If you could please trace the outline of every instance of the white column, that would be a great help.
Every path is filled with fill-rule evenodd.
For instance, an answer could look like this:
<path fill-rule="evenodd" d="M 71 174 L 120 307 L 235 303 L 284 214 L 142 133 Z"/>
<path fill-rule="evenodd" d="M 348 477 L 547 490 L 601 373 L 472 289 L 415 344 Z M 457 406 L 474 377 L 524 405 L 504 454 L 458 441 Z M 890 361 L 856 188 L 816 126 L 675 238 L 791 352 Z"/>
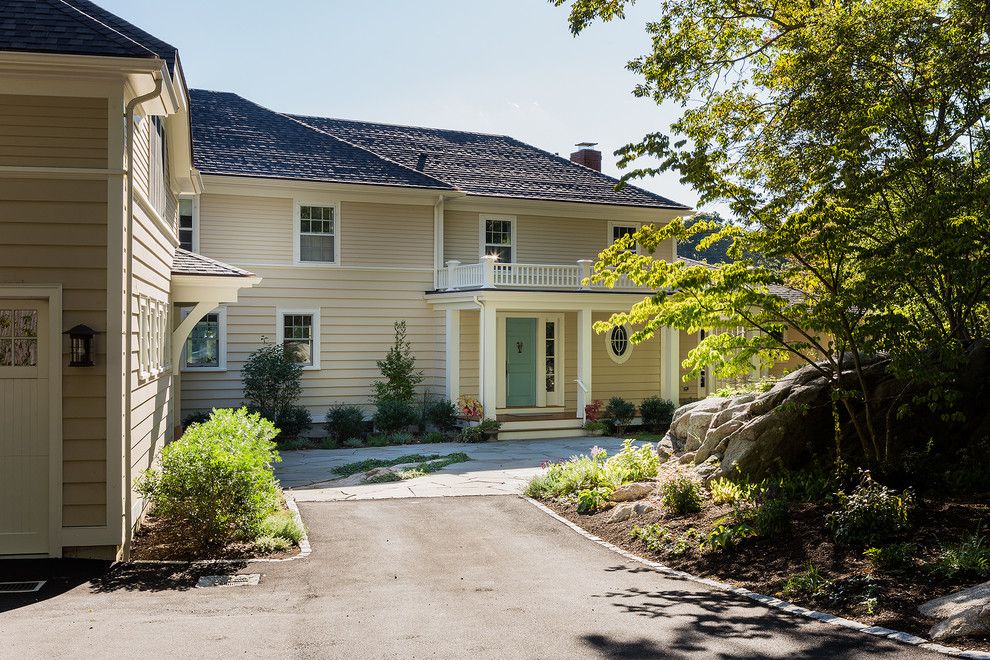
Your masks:
<path fill-rule="evenodd" d="M 577 335 L 577 380 L 579 381 L 577 389 L 577 417 L 583 419 L 585 415 L 585 406 L 591 403 L 592 399 L 592 338 L 593 334 L 592 323 L 592 313 L 590 307 L 578 310 Z"/>
<path fill-rule="evenodd" d="M 580 272 L 580 290 L 591 290 L 591 283 L 589 279 L 591 275 L 593 260 L 582 259 L 577 261 Z"/>
<path fill-rule="evenodd" d="M 449 291 L 458 287 L 459 283 L 455 280 L 457 269 L 457 267 L 461 265 L 461 262 L 457 260 L 449 260 L 446 262 L 447 276 L 447 285 L 446 290 Z"/>
<path fill-rule="evenodd" d="M 679 330 L 664 326 L 661 330 L 661 397 L 672 401 L 675 405 L 679 405 L 680 377 Z"/>
<path fill-rule="evenodd" d="M 483 281 L 483 288 L 495 288 L 495 267 L 497 260 L 497 255 L 485 255 L 481 258 Z"/>
<path fill-rule="evenodd" d="M 445 372 L 446 396 L 451 402 L 456 403 L 460 395 L 460 309 L 447 309 L 445 320 Z"/>
<path fill-rule="evenodd" d="M 485 417 L 495 418 L 497 407 L 497 335 L 496 312 L 494 304 L 490 302 L 485 302 L 480 312 L 479 333 L 479 375 L 480 395 Z"/>

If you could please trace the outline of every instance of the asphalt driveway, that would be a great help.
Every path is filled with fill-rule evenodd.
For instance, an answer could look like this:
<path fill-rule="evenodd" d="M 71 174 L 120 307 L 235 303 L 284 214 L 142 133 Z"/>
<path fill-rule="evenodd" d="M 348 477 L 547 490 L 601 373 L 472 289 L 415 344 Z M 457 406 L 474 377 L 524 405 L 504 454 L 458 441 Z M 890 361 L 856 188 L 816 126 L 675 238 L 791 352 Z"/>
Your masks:
<path fill-rule="evenodd" d="M 218 571 L 215 567 L 200 569 L 145 567 L 112 570 L 45 600 L 17 607 L 0 599 L 0 656 L 21 658 L 80 657 L 135 657 L 449 658 L 488 657 L 536 658 L 631 657 L 688 658 L 938 658 L 923 650 L 802 619 L 680 579 L 665 576 L 596 545 L 516 496 L 302 503 L 301 510 L 309 529 L 314 554 L 302 561 L 236 566 L 240 573 L 261 573 L 260 585 L 240 587 L 192 588 L 199 573 Z"/>

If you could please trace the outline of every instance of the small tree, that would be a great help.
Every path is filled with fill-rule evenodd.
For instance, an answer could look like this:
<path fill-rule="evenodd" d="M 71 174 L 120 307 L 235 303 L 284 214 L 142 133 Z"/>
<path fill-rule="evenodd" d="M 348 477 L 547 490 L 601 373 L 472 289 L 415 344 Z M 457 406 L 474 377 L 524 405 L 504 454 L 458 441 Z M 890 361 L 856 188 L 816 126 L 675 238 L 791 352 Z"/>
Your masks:
<path fill-rule="evenodd" d="M 410 404 L 414 403 L 415 397 L 415 389 L 423 380 L 423 373 L 415 369 L 416 361 L 411 349 L 411 345 L 406 336 L 406 321 L 395 321 L 394 326 L 395 337 L 393 344 L 383 360 L 376 361 L 384 380 L 375 381 L 374 385 L 376 405 L 380 405 L 382 401 L 395 400 Z"/>
<path fill-rule="evenodd" d="M 309 425 L 310 421 L 307 410 L 295 404 L 302 392 L 301 382 L 302 368 L 282 346 L 267 343 L 250 355 L 244 365 L 241 373 L 244 396 L 250 410 L 260 413 L 263 417 L 273 422 L 287 435 L 297 435 Z"/>

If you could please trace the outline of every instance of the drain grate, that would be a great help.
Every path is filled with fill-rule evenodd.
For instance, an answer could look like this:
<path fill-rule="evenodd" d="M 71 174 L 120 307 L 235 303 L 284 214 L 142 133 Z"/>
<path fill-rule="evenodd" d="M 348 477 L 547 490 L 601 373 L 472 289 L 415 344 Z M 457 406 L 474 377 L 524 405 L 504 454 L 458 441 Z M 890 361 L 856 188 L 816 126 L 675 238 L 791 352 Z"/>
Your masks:
<path fill-rule="evenodd" d="M 260 580 L 260 574 L 239 574 L 235 575 L 211 575 L 201 576 L 198 580 L 196 586 L 200 588 L 207 587 L 225 587 L 248 586 L 258 585 Z"/>
<path fill-rule="evenodd" d="M 38 592 L 46 582 L 44 579 L 37 581 L 11 582 L 0 582 L 0 594 L 17 593 L 29 593 Z"/>

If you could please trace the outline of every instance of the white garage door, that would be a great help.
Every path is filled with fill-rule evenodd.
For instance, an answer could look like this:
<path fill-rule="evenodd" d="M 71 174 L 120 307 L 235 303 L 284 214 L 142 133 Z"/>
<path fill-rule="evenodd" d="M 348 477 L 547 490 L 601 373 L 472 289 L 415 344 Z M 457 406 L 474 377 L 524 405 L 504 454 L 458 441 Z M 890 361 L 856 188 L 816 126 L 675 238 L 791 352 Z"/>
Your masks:
<path fill-rule="evenodd" d="M 49 425 L 48 340 L 48 334 L 47 301 L 17 300 L 0 300 L 0 554 L 43 554 L 48 552 L 49 442 Z"/>

